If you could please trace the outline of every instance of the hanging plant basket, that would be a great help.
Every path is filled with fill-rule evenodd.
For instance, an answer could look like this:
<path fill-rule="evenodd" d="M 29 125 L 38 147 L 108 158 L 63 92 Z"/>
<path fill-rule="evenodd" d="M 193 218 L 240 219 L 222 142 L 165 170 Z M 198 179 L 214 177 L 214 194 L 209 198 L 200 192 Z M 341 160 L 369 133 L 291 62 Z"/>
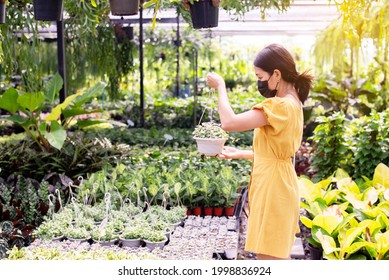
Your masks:
<path fill-rule="evenodd" d="M 6 5 L 5 0 L 4 1 L 3 3 L 3 0 L 0 0 L 0 24 L 4 24 L 5 22 L 6 12 L 5 14 L 6 10 Z"/>
<path fill-rule="evenodd" d="M 220 139 L 204 138 L 200 138 L 194 137 L 197 143 L 197 148 L 199 153 L 208 156 L 217 156 L 217 155 L 222 153 L 224 145 L 226 141 L 226 139 Z"/>
<path fill-rule="evenodd" d="M 110 0 L 110 7 L 112 15 L 121 16 L 135 15 L 138 14 L 140 2 L 139 0 Z"/>
<path fill-rule="evenodd" d="M 190 12 L 192 21 L 192 25 L 194 29 L 209 28 L 216 27 L 218 26 L 219 6 L 220 0 L 199 0 L 198 2 L 196 1 L 192 4 L 190 4 Z"/>
<path fill-rule="evenodd" d="M 213 122 L 204 122 L 204 123 L 196 127 L 193 133 L 193 138 L 197 143 L 198 152 L 205 155 L 210 156 L 215 156 L 222 153 L 223 148 L 225 143 L 228 138 L 228 134 L 217 124 Z"/>
<path fill-rule="evenodd" d="M 164 249 L 163 248 L 168 239 L 165 236 L 165 239 L 161 241 L 154 241 L 144 240 L 145 243 L 147 248 L 151 250 L 154 250 L 156 248 Z"/>
<path fill-rule="evenodd" d="M 34 13 L 34 17 L 36 20 L 47 21 L 58 21 L 62 20 L 63 10 L 63 0 L 35 0 L 33 1 Z"/>

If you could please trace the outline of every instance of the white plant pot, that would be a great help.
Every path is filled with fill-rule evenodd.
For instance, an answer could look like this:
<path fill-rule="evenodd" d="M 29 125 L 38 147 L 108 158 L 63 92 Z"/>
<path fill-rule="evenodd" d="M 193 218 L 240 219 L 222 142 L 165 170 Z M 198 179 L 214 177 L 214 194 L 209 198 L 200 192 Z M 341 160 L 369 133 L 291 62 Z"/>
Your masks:
<path fill-rule="evenodd" d="M 232 248 L 234 249 L 225 249 L 225 254 L 226 258 L 231 259 L 236 259 L 237 257 L 237 250 L 238 252 L 237 248 Z"/>
<path fill-rule="evenodd" d="M 215 156 L 222 153 L 223 148 L 226 141 L 226 139 L 205 138 L 201 138 L 196 137 L 192 138 L 195 139 L 197 143 L 198 152 L 207 156 Z"/>
<path fill-rule="evenodd" d="M 121 242 L 123 246 L 128 247 L 140 247 L 141 243 L 141 240 L 139 239 L 126 239 L 120 238 L 120 242 Z"/>

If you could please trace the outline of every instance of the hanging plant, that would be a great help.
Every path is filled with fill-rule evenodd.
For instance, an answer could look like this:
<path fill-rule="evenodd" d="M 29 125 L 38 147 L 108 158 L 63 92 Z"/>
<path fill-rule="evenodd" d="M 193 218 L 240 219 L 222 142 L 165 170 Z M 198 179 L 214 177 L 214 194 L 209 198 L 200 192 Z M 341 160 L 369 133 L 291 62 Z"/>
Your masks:
<path fill-rule="evenodd" d="M 213 122 L 205 122 L 200 125 L 196 126 L 195 130 L 193 132 L 194 139 L 196 140 L 199 153 L 204 154 L 208 156 L 215 156 L 221 153 L 223 149 L 225 141 L 228 139 L 228 135 L 220 126 L 220 125 Z"/>
<path fill-rule="evenodd" d="M 135 15 L 138 13 L 139 9 L 140 1 L 138 0 L 110 0 L 110 6 L 112 15 L 120 16 Z"/>
<path fill-rule="evenodd" d="M 217 27 L 218 25 L 219 8 L 220 0 L 200 0 L 196 1 L 190 0 L 183 0 L 184 5 L 185 9 L 189 9 L 191 17 L 192 25 L 194 29 L 208 28 Z"/>
<path fill-rule="evenodd" d="M 58 21 L 62 20 L 63 8 L 63 0 L 34 0 L 33 2 L 34 12 L 34 16 L 36 20 L 49 21 Z"/>

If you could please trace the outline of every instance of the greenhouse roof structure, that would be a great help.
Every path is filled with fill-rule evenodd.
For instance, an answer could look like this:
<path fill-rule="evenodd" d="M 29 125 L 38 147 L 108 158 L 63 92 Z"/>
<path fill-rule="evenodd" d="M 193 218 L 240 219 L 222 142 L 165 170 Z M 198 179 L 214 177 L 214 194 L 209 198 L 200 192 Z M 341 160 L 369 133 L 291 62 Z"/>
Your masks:
<path fill-rule="evenodd" d="M 231 16 L 223 9 L 219 9 L 219 23 L 217 27 L 210 29 L 213 35 L 218 36 L 232 36 L 237 35 L 241 36 L 248 35 L 285 35 L 289 36 L 300 35 L 314 35 L 325 28 L 330 22 L 338 17 L 337 7 L 332 3 L 330 5 L 327 0 L 295 0 L 284 14 L 274 10 L 267 11 L 265 19 L 262 19 L 259 9 L 246 13 L 243 18 L 238 18 Z M 160 19 L 167 18 L 173 18 L 177 16 L 174 10 L 160 12 Z M 152 15 L 151 11 L 144 11 L 144 19 L 151 19 Z M 138 20 L 140 16 L 135 16 L 134 19 Z M 187 25 L 182 19 L 181 21 L 183 25 Z M 119 17 L 111 17 L 114 19 L 119 19 Z M 175 21 L 169 24 L 174 25 Z M 163 24 L 168 26 L 168 23 Z"/>
<path fill-rule="evenodd" d="M 228 14 L 225 10 L 219 9 L 219 22 L 218 27 L 201 30 L 204 32 L 210 33 L 214 36 L 256 36 L 260 35 L 273 36 L 295 36 L 304 35 L 313 36 L 326 27 L 330 22 L 338 17 L 337 9 L 334 3 L 329 4 L 327 0 L 294 0 L 288 10 L 284 13 L 280 13 L 275 10 L 267 10 L 265 19 L 262 19 L 259 9 L 247 13 L 241 18 L 237 18 Z M 166 28 L 175 28 L 177 24 L 176 10 L 170 9 L 158 12 L 157 28 L 163 27 Z M 119 22 L 136 25 L 138 24 L 140 15 L 122 17 L 116 16 L 110 16 L 114 22 Z M 41 31 L 41 36 L 46 39 L 56 39 L 56 26 L 54 23 L 49 27 Z M 153 11 L 148 9 L 143 11 L 143 18 L 144 26 L 150 26 L 153 15 Z M 181 26 L 189 26 L 181 17 L 179 21 Z"/>

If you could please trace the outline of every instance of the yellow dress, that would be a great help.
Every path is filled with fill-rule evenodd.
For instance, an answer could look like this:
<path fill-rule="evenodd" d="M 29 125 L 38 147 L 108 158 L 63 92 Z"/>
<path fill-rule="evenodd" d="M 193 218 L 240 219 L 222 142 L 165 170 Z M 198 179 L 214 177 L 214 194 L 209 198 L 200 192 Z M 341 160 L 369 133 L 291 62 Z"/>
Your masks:
<path fill-rule="evenodd" d="M 276 97 L 267 99 L 251 109 L 263 110 L 269 124 L 254 130 L 253 148 L 254 156 L 250 185 L 248 190 L 249 200 L 249 212 L 248 225 L 245 249 L 247 251 L 268 255 L 280 258 L 288 258 L 295 239 L 295 234 L 300 231 L 298 226 L 299 216 L 299 194 L 297 178 L 292 162 L 291 157 L 299 148 L 302 140 L 303 120 L 303 113 L 292 97 Z"/>

